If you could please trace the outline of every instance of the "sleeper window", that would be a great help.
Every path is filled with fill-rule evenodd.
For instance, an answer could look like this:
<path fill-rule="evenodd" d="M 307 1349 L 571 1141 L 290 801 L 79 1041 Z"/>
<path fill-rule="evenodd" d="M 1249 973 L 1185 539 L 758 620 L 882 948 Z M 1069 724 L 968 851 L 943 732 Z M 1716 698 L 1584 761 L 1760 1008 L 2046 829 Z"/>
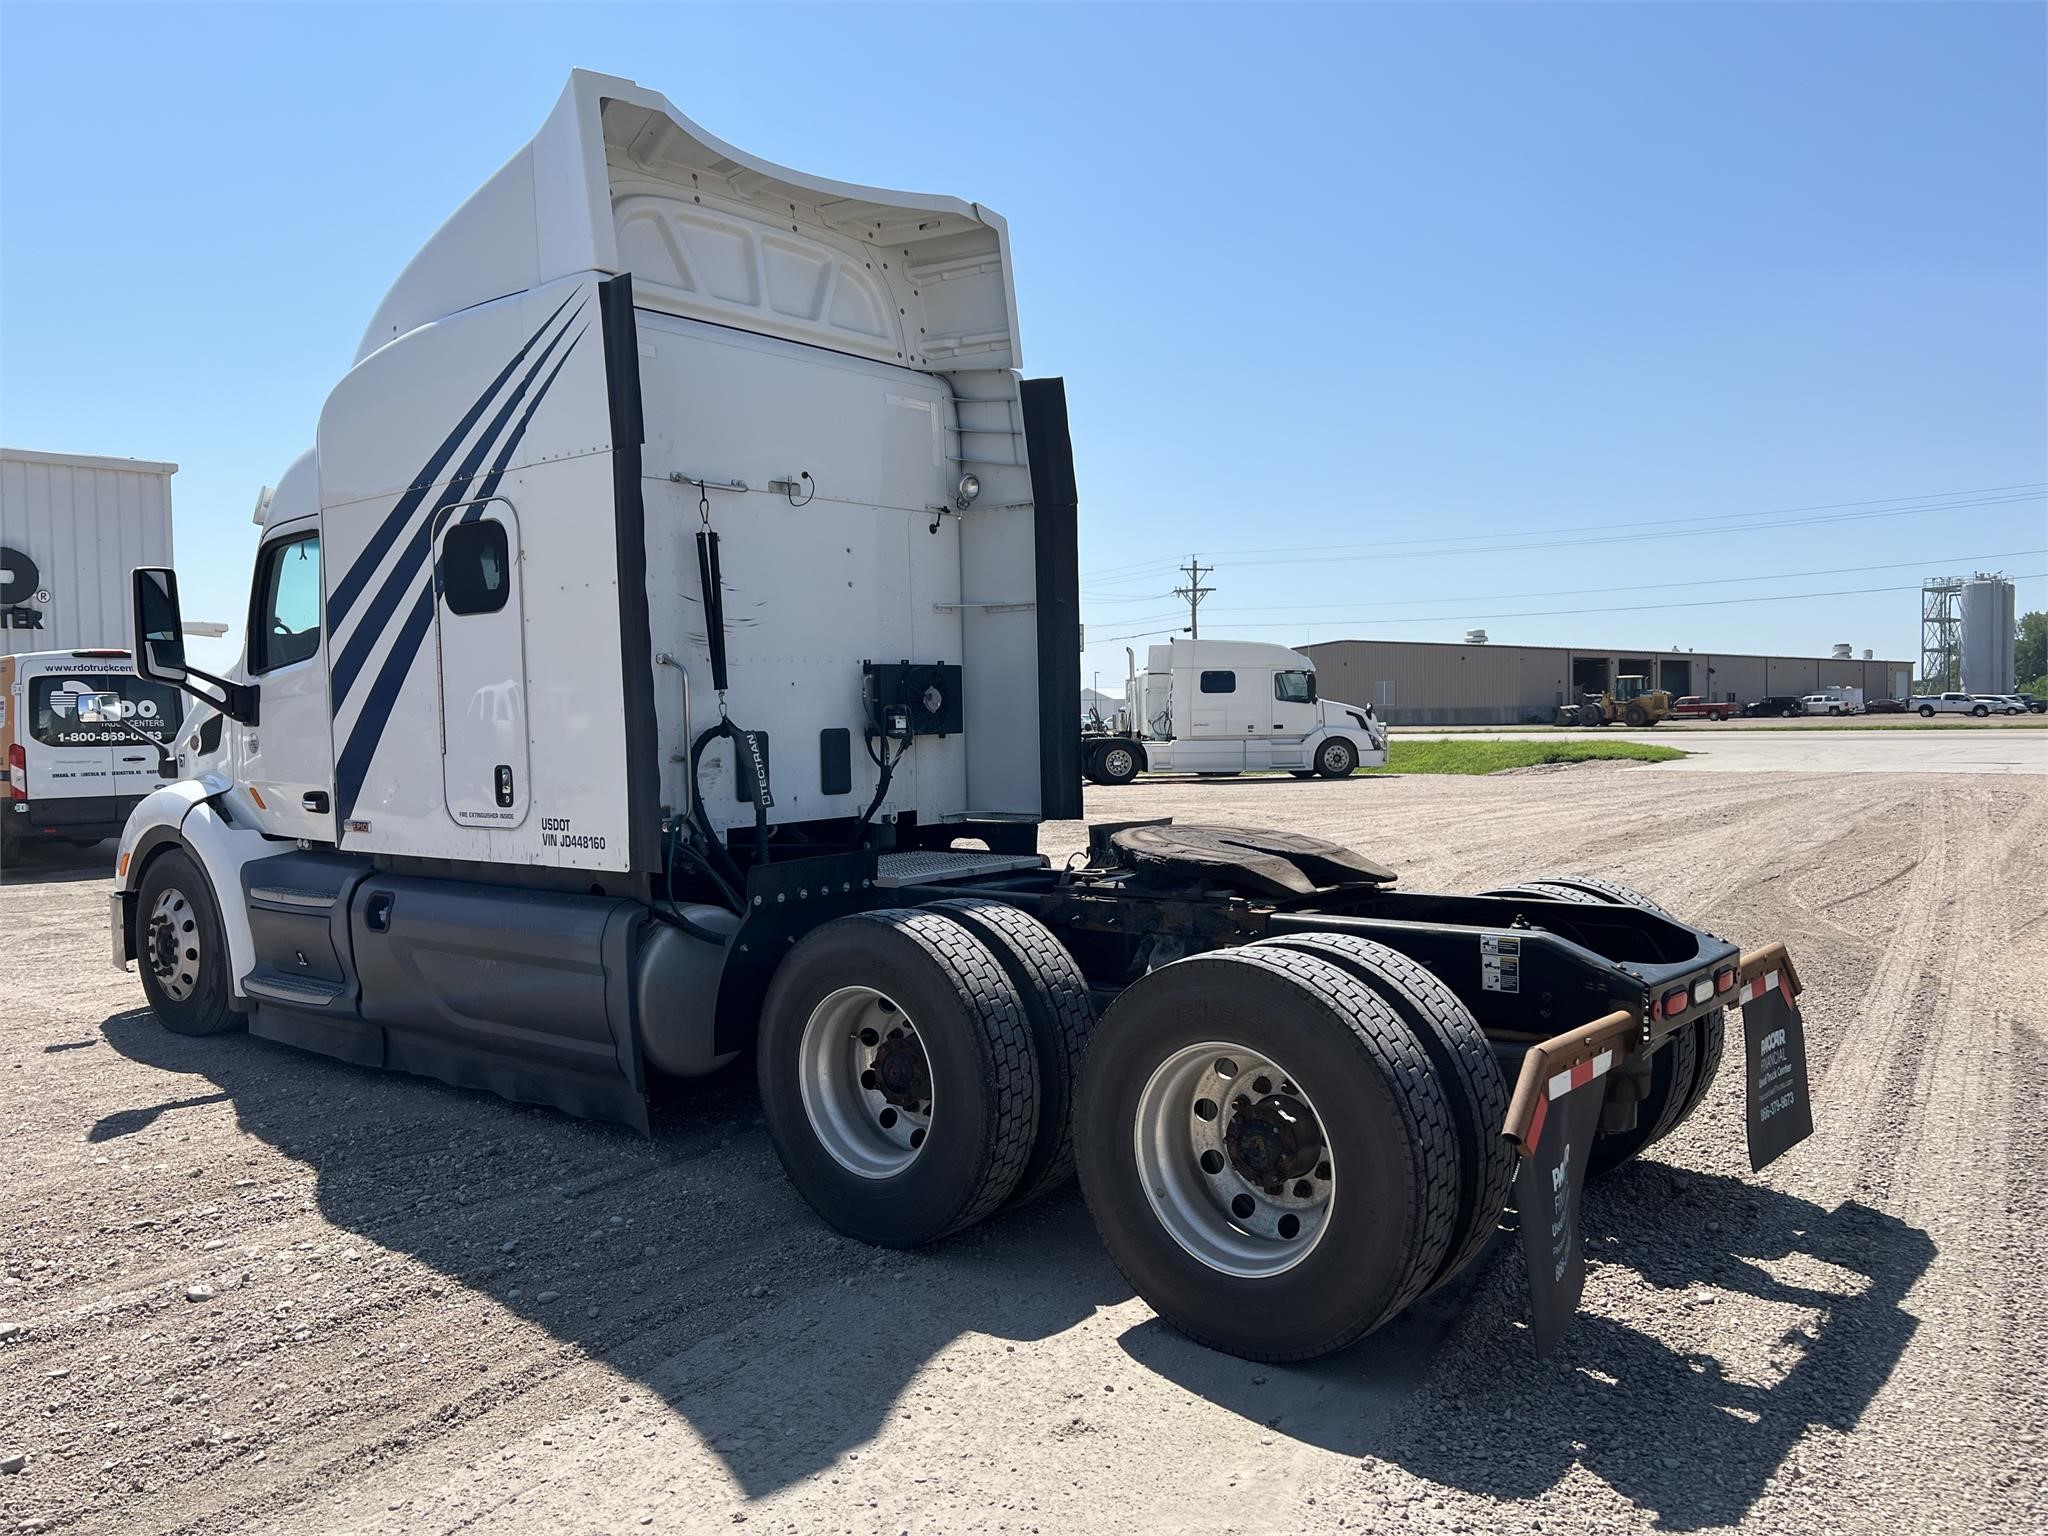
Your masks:
<path fill-rule="evenodd" d="M 1205 670 L 1200 674 L 1199 685 L 1200 692 L 1204 694 L 1230 694 L 1236 692 L 1236 680 L 1234 670 Z"/>
<path fill-rule="evenodd" d="M 509 596 L 509 545 L 504 525 L 494 520 L 458 524 L 449 529 L 444 539 L 441 566 L 444 597 L 450 614 L 461 615 L 493 613 L 503 608 Z"/>
<path fill-rule="evenodd" d="M 265 549 L 259 580 L 257 612 L 249 638 L 250 670 L 259 673 L 311 658 L 318 651 L 323 598 L 318 535 L 276 541 Z"/>

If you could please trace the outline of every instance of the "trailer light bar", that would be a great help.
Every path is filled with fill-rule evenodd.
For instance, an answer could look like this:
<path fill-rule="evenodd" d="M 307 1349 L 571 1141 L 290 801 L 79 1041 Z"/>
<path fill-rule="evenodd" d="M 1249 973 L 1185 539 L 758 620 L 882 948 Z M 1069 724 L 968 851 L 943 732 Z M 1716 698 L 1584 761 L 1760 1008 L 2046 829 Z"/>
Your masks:
<path fill-rule="evenodd" d="M 1717 972 L 1712 980 L 1715 993 L 1731 992 L 1737 984 L 1738 974 L 1734 968 L 1729 968 Z"/>
<path fill-rule="evenodd" d="M 1692 988 L 1692 1001 L 1695 1005 L 1706 1003 L 1714 994 L 1714 983 L 1710 977 L 1702 977 L 1694 982 Z"/>
<path fill-rule="evenodd" d="M 1672 989 L 1663 994 L 1660 1005 L 1661 1014 L 1666 1018 L 1675 1017 L 1684 1012 L 1690 1003 L 1690 992 L 1688 988 L 1681 986 Z"/>

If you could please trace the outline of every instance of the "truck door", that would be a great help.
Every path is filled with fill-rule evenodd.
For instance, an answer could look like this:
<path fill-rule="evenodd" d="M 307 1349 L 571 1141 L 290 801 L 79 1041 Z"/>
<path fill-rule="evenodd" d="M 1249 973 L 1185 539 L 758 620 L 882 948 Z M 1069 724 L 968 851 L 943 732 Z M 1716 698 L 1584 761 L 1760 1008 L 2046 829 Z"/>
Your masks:
<path fill-rule="evenodd" d="M 244 808 L 268 835 L 330 843 L 336 841 L 332 801 L 333 766 L 324 635 L 320 534 L 313 520 L 305 519 L 271 530 L 260 547 L 256 564 L 245 656 L 246 670 L 260 691 L 259 722 L 234 733 L 236 777 L 246 787 L 248 803 Z"/>
<path fill-rule="evenodd" d="M 183 716 L 183 704 L 175 688 L 127 675 L 96 678 L 96 688 L 117 695 L 121 717 L 159 743 L 171 744 Z M 161 786 L 158 755 L 126 733 L 112 745 L 114 792 L 124 799 L 137 799 Z"/>
<path fill-rule="evenodd" d="M 1276 670 L 1272 675 L 1272 703 L 1271 760 L 1268 766 L 1279 768 L 1307 768 L 1312 766 L 1308 737 L 1321 724 L 1321 712 L 1317 702 L 1314 673 L 1305 669 Z"/>
<path fill-rule="evenodd" d="M 99 691 L 102 680 L 79 670 L 71 672 L 29 671 L 26 681 L 23 732 L 28 800 L 38 823 L 51 824 L 66 819 L 65 811 L 76 812 L 74 820 L 103 819 L 109 814 L 106 806 L 62 805 L 114 795 L 112 738 L 119 733 L 117 727 L 80 722 L 75 702 L 80 694 Z"/>
<path fill-rule="evenodd" d="M 528 804 L 528 744 L 518 530 L 514 510 L 507 501 L 494 500 L 451 509 L 436 541 L 434 577 L 442 718 L 444 801 L 449 817 L 462 826 L 511 828 L 524 822 Z"/>

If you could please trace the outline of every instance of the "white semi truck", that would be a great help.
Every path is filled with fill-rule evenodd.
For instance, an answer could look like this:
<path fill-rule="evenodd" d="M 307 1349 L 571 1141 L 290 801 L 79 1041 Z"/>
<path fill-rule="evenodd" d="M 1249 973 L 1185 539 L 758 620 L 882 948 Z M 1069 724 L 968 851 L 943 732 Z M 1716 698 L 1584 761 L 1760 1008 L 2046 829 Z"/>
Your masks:
<path fill-rule="evenodd" d="M 1345 704 L 1320 697 L 1313 662 L 1297 651 L 1272 643 L 1177 638 L 1148 648 L 1146 667 L 1140 672 L 1132 652 L 1126 690 L 1126 730 L 1090 733 L 1083 744 L 1083 772 L 1096 784 L 1127 784 L 1142 771 L 1217 774 L 1287 770 L 1299 777 L 1346 777 L 1361 766 L 1383 766 L 1387 757 L 1386 730 L 1369 707 Z"/>
<path fill-rule="evenodd" d="M 1147 823 L 1093 827 L 1088 858 L 1054 866 L 1036 849 L 1039 822 L 1081 814 L 1075 477 L 1059 380 L 1022 381 L 1006 225 L 981 204 L 830 182 L 744 154 L 630 81 L 577 72 L 539 134 L 435 233 L 387 295 L 301 457 L 260 507 L 246 655 L 220 677 L 188 662 L 173 571 L 135 571 L 137 671 L 195 695 L 161 785 L 125 825 L 110 903 L 112 946 L 167 1029 L 196 1036 L 230 1029 L 646 1129 L 649 1077 L 702 1075 L 751 1050 L 768 1129 L 792 1181 L 826 1221 L 863 1240 L 904 1246 L 940 1238 L 1078 1175 L 1105 1242 L 1140 1294 L 1193 1337 L 1255 1358 L 1304 1358 L 1350 1342 L 1447 1280 L 1487 1247 L 1517 1178 L 1543 1342 L 1576 1301 L 1578 1184 L 1668 1133 L 1705 1095 L 1735 1003 L 1779 1067 L 1800 1033 L 1781 945 L 1747 953 L 1612 885 L 1561 877 L 1463 897 L 1396 890 L 1392 870 L 1302 835 Z M 1804 1126 L 1803 1080 L 1771 1068 L 1765 1138 L 1772 1156 Z"/>

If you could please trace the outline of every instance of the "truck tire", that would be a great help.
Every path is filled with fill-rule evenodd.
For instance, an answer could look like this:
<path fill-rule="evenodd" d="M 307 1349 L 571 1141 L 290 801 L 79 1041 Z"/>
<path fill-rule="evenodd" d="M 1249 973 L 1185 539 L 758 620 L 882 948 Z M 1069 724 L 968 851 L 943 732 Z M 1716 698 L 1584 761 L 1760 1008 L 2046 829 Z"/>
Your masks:
<path fill-rule="evenodd" d="M 1709 712 L 1708 719 L 1714 722 L 1725 722 L 1729 717 L 1727 711 Z"/>
<path fill-rule="evenodd" d="M 1317 751 L 1315 774 L 1325 778 L 1340 778 L 1349 776 L 1357 769 L 1359 759 L 1357 749 L 1348 738 L 1335 737 L 1322 744 Z"/>
<path fill-rule="evenodd" d="M 1122 743 L 1110 743 L 1098 748 L 1094 757 L 1094 767 L 1090 776 L 1098 785 L 1117 786 L 1131 783 L 1141 770 L 1136 750 Z"/>
<path fill-rule="evenodd" d="M 191 1036 L 213 1035 L 243 1027 L 245 1020 L 230 1008 L 231 982 L 225 936 L 210 881 L 195 859 L 182 848 L 171 848 L 152 860 L 143 872 L 136 895 L 134 946 L 144 993 L 159 1022 L 171 1032 Z"/>
<path fill-rule="evenodd" d="M 1107 1010 L 1082 1075 L 1076 1110 L 1078 1170 L 1092 1218 L 1114 1262 L 1141 1297 L 1169 1324 L 1207 1346 L 1260 1361 L 1304 1360 L 1344 1346 L 1402 1311 L 1440 1274 L 1457 1228 L 1461 1149 L 1444 1090 L 1421 1044 L 1382 997 L 1323 957 L 1249 946 L 1178 960 L 1138 980 Z"/>
<path fill-rule="evenodd" d="M 1044 923 L 1028 913 L 986 898 L 963 898 L 935 903 L 931 910 L 944 913 L 979 939 L 995 957 L 1019 995 L 1031 1031 L 1039 1082 L 1038 1124 L 1031 1152 L 1009 1204 L 1019 1206 L 1065 1185 L 1073 1176 L 1072 1098 L 1081 1063 L 1095 1028 L 1094 1008 L 1087 982 L 1069 951 Z"/>
<path fill-rule="evenodd" d="M 1387 946 L 1350 934 L 1308 933 L 1261 941 L 1251 947 L 1293 949 L 1325 958 L 1378 994 L 1402 1019 L 1423 1048 L 1445 1093 L 1460 1145 L 1459 1205 L 1456 1232 L 1434 1285 L 1440 1286 L 1465 1269 L 1493 1239 L 1517 1175 L 1517 1157 L 1503 1134 L 1510 1092 L 1487 1038 L 1463 1001 L 1429 969 Z"/>
<path fill-rule="evenodd" d="M 1980 718 L 1988 717 L 1989 711 L 1988 706 L 1981 704 L 1974 705 L 1970 712 L 1973 717 Z"/>
<path fill-rule="evenodd" d="M 796 944 L 775 971 L 763 1004 L 756 1070 L 767 1127 L 790 1179 L 823 1219 L 849 1236 L 887 1247 L 909 1247 L 935 1240 L 992 1214 L 1015 1191 L 1031 1156 L 1038 1129 L 1039 1081 L 1031 1029 L 1018 991 L 988 947 L 954 919 L 934 911 L 887 909 L 840 918 L 815 929 Z"/>
<path fill-rule="evenodd" d="M 1667 910 L 1629 887 L 1601 878 L 1570 874 L 1542 874 L 1525 883 L 1569 887 L 1590 896 L 1595 900 L 1617 905 L 1632 905 L 1666 917 L 1672 916 Z"/>
<path fill-rule="evenodd" d="M 1647 712 L 1641 704 L 1631 702 L 1624 710 L 1624 719 L 1627 725 L 1634 728 L 1641 728 L 1650 723 Z"/>
<path fill-rule="evenodd" d="M 1490 897 L 1503 897 L 1522 896 L 1548 900 L 1588 904 L 1601 904 L 1601 898 L 1571 886 L 1540 881 L 1531 881 L 1486 890 L 1477 894 Z"/>
<path fill-rule="evenodd" d="M 1595 1135 L 1589 1154 L 1588 1178 L 1600 1177 L 1625 1164 L 1674 1129 L 1690 1106 L 1697 1103 L 1699 1029 L 1696 1025 L 1680 1029 L 1655 1050 L 1651 1059 L 1650 1088 L 1638 1105 L 1636 1126 L 1624 1131 L 1603 1131 Z"/>
<path fill-rule="evenodd" d="M 1933 718 L 1937 711 L 1930 705 L 1920 705 L 1917 712 L 1924 718 Z"/>

